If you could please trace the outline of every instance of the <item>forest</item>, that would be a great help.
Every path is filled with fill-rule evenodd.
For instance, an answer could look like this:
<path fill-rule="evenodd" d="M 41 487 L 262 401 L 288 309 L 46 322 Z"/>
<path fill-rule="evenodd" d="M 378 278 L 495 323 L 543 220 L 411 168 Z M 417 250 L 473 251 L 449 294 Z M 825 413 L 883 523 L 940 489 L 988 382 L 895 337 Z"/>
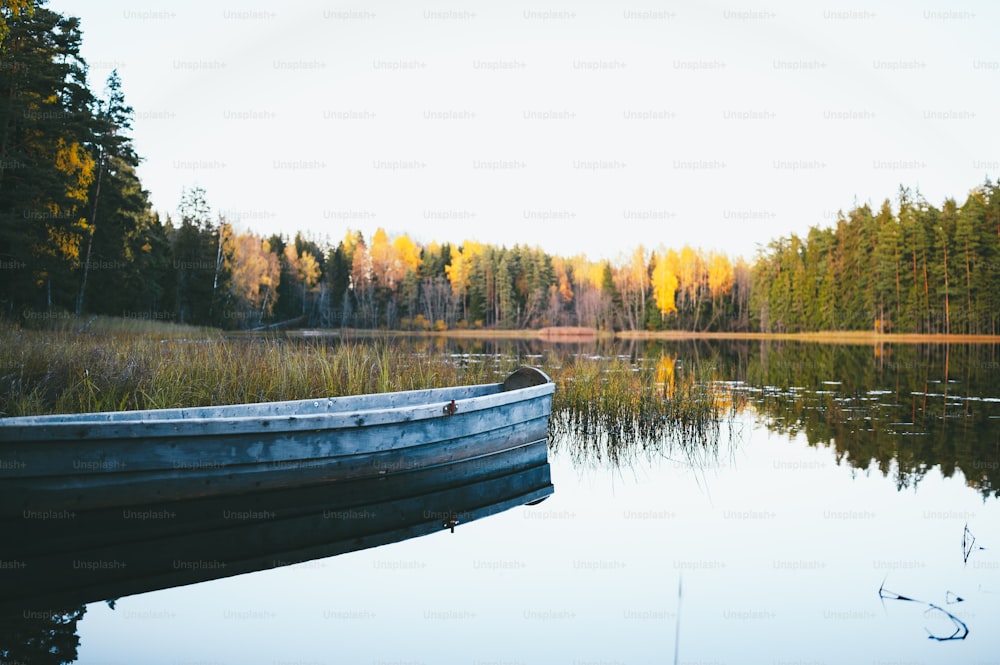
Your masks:
<path fill-rule="evenodd" d="M 568 325 L 610 330 L 759 331 L 875 330 L 881 332 L 997 334 L 1000 311 L 1000 180 L 974 185 L 962 203 L 949 198 L 936 208 L 906 186 L 876 209 L 867 203 L 841 213 L 833 227 L 813 226 L 803 239 L 794 234 L 766 242 L 750 260 L 692 247 L 640 246 L 617 261 L 593 261 L 584 256 L 560 257 L 530 246 L 499 247 L 471 241 L 418 244 L 406 235 L 390 237 L 380 228 L 369 237 L 348 228 L 336 245 L 300 234 L 260 236 L 213 212 L 207 191 L 195 186 L 185 190 L 173 216 L 155 212 L 136 172 L 140 161 L 131 140 L 134 110 L 127 104 L 121 78 L 114 70 L 95 94 L 82 56 L 80 20 L 48 10 L 40 0 L 3 0 L 0 13 L 0 316 L 20 322 L 92 314 L 172 321 L 230 329 L 253 329 L 271 325 L 429 330 L 465 328 L 516 329 Z"/>

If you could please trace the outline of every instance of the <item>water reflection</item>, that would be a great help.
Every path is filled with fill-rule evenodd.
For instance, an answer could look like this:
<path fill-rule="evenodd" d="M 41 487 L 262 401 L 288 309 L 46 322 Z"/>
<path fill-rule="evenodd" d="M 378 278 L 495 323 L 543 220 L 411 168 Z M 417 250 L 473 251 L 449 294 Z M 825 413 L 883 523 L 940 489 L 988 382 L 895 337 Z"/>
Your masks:
<path fill-rule="evenodd" d="M 924 609 L 923 615 L 929 625 L 925 627 L 929 639 L 941 642 L 956 640 L 964 640 L 969 634 L 969 629 L 966 623 L 952 613 L 933 603 L 908 597 L 886 589 L 883 582 L 883 586 L 879 588 L 879 597 L 883 602 L 887 600 L 905 603 L 912 603 Z M 946 604 L 958 603 L 964 600 L 950 592 L 946 592 Z"/>
<path fill-rule="evenodd" d="M 584 358 L 614 359 L 649 377 L 664 398 L 675 397 L 685 375 L 746 398 L 731 405 L 747 429 L 745 438 L 730 436 L 723 419 L 716 444 L 665 430 L 644 439 L 638 425 L 609 431 L 597 419 L 588 430 L 560 431 L 551 442 L 560 490 L 542 509 L 498 516 L 459 549 L 449 534 L 397 544 L 390 561 L 375 553 L 338 557 L 330 568 L 245 576 L 234 586 L 197 585 L 172 596 L 132 597 L 134 617 L 174 611 L 174 621 L 133 621 L 98 604 L 89 608 L 91 654 L 97 661 L 130 651 L 121 633 L 188 635 L 206 617 L 216 617 L 208 630 L 228 630 L 229 640 L 217 639 L 216 658 L 233 648 L 269 663 L 293 656 L 301 662 L 329 662 L 331 639 L 338 645 L 337 662 L 663 662 L 679 650 L 681 662 L 990 662 L 995 649 L 989 627 L 998 620 L 997 504 L 1000 377 L 996 371 L 997 346 L 886 345 L 882 347 L 716 341 L 548 346 L 530 341 L 456 342 L 451 346 L 436 340 L 412 352 L 454 354 L 454 363 L 518 362 L 530 354 L 553 376 Z M 456 516 L 460 534 L 464 516 L 444 508 L 430 526 L 441 532 Z M 267 621 L 228 619 L 236 611 L 271 613 Z M 421 568 L 389 567 L 408 559 L 421 561 Z M 180 645 L 163 662 L 177 662 L 186 653 Z M 226 598 L 234 589 L 246 590 L 237 602 Z M 711 470 L 696 479 L 689 467 Z M 682 574 L 683 609 L 676 602 Z M 315 588 L 337 590 L 321 599 Z M 566 416 L 555 408 L 553 426 Z M 610 473 L 631 466 L 636 474 Z M 971 490 L 948 478 L 963 478 Z M 139 637 L 130 652 L 141 653 Z"/>
<path fill-rule="evenodd" d="M 0 555 L 0 654 L 5 662 L 71 662 L 76 656 L 76 626 L 88 603 L 275 568 L 392 543 L 461 526 L 466 523 L 547 498 L 553 491 L 544 440 L 499 453 L 403 474 L 260 493 L 73 513 L 65 519 L 49 520 L 25 516 L 4 520 Z"/>
<path fill-rule="evenodd" d="M 77 633 L 77 625 L 87 611 L 83 605 L 74 608 L 10 610 L 0 613 L 0 657 L 4 663 L 31 665 L 38 663 L 51 664 L 70 663 L 77 659 L 80 639 Z"/>
<path fill-rule="evenodd" d="M 884 606 L 886 601 L 894 601 L 904 604 L 912 604 L 923 610 L 924 628 L 929 639 L 940 642 L 964 640 L 970 635 L 970 629 L 966 622 L 951 611 L 935 603 L 903 595 L 886 588 L 886 580 L 884 579 L 877 593 Z M 967 565 L 972 553 L 985 550 L 983 546 L 976 546 L 976 538 L 965 523 L 961 541 L 963 565 Z M 943 604 L 947 606 L 965 603 L 965 598 L 949 590 L 945 590 Z"/>
<path fill-rule="evenodd" d="M 873 466 L 886 476 L 892 476 L 898 489 L 915 488 L 931 468 L 938 468 L 946 478 L 961 472 L 968 485 L 986 497 L 1000 495 L 1000 377 L 997 345 L 897 345 L 878 347 L 796 344 L 763 345 L 747 357 L 746 388 L 751 394 L 751 402 L 770 430 L 793 435 L 803 431 L 811 445 L 832 446 L 840 462 L 865 471 Z"/>
<path fill-rule="evenodd" d="M 497 363 L 499 358 L 542 366 L 559 384 L 553 405 L 553 446 L 565 446 L 579 465 L 627 465 L 649 458 L 686 459 L 697 465 L 715 459 L 719 432 L 734 422 L 733 413 L 749 409 L 770 431 L 791 437 L 803 433 L 811 446 L 831 446 L 840 464 L 865 472 L 875 470 L 891 480 L 899 490 L 915 488 L 932 468 L 949 478 L 958 474 L 984 498 L 1000 495 L 1000 344 L 822 344 L 806 342 L 746 340 L 612 340 L 554 343 L 528 339 L 433 338 L 411 340 L 408 352 L 447 355 L 462 363 Z M 708 388 L 723 408 L 685 430 L 683 419 L 662 419 L 662 413 L 632 412 L 627 402 L 589 400 L 590 416 L 576 405 L 566 403 L 567 386 L 588 378 L 585 367 L 588 360 L 627 367 L 637 375 L 646 375 L 641 388 L 630 388 L 624 380 L 606 394 L 659 390 L 662 400 L 691 405 L 703 398 L 694 391 Z M 621 377 L 605 374 L 601 380 L 614 382 Z M 675 395 L 679 385 L 689 392 Z"/>

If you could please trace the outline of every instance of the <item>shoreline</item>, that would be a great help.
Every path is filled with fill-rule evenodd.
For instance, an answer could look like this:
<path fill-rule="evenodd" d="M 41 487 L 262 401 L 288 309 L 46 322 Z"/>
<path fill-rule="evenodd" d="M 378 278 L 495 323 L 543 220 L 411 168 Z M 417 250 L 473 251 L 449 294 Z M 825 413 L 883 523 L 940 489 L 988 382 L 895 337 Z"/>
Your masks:
<path fill-rule="evenodd" d="M 0 327 L 9 326 L 22 330 L 44 332 L 161 335 L 207 338 L 216 337 L 237 337 L 275 334 L 302 338 L 403 337 L 536 340 L 544 342 L 578 344 L 612 340 L 637 341 L 659 340 L 668 341 L 783 341 L 862 345 L 902 344 L 1000 344 L 1000 335 L 877 333 L 873 331 L 830 331 L 782 333 L 742 332 L 710 332 L 671 330 L 658 331 L 630 330 L 615 332 L 582 327 L 550 327 L 538 329 L 502 329 L 466 328 L 446 330 L 423 330 L 419 331 L 345 328 L 246 331 L 187 326 L 170 322 L 139 322 L 113 317 L 92 317 L 88 320 L 71 318 L 69 324 L 50 328 L 22 328 L 0 318 Z"/>
<path fill-rule="evenodd" d="M 729 332 L 664 331 L 619 331 L 614 333 L 594 329 L 586 334 L 577 327 L 563 334 L 557 329 L 542 329 L 497 330 L 483 329 L 468 329 L 437 331 L 414 331 L 347 329 L 287 331 L 288 333 L 306 336 L 341 336 L 347 338 L 354 336 L 406 336 L 481 339 L 535 339 L 547 342 L 568 343 L 586 343 L 613 339 L 631 341 L 663 340 L 668 341 L 723 340 L 746 341 L 792 341 L 837 344 L 867 345 L 932 343 L 939 344 L 1000 344 L 1000 335 L 928 334 L 904 333 L 878 333 L 866 331 L 832 331 L 789 333 Z"/>
<path fill-rule="evenodd" d="M 867 344 L 901 343 L 905 344 L 924 343 L 1000 344 L 1000 335 L 928 334 L 906 333 L 878 333 L 866 331 L 831 331 L 792 333 L 717 332 L 657 331 L 623 331 L 615 334 L 617 339 L 647 340 L 652 339 L 675 340 L 745 340 L 818 342 L 836 344 Z"/>

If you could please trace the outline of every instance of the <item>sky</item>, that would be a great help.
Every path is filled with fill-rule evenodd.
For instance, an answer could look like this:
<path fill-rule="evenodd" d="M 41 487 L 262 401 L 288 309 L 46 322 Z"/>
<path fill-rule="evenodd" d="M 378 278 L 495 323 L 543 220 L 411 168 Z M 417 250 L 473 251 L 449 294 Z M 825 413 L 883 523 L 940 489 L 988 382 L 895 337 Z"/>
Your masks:
<path fill-rule="evenodd" d="M 935 206 L 950 197 L 962 202 L 972 186 L 1000 176 L 1000 39 L 1000 4 L 982 2 L 834 3 L 524 2 L 268 2 L 50 0 L 50 9 L 81 18 L 92 89 L 100 93 L 112 68 L 119 71 L 127 101 L 134 109 L 133 142 L 143 161 L 139 173 L 157 211 L 175 216 L 183 188 L 203 187 L 210 205 L 243 231 L 305 235 L 335 244 L 350 230 L 410 235 L 415 241 L 537 246 L 554 255 L 618 260 L 638 248 L 695 246 L 750 258 L 773 238 L 835 223 L 839 209 L 896 198 L 901 184 L 919 192 Z"/>

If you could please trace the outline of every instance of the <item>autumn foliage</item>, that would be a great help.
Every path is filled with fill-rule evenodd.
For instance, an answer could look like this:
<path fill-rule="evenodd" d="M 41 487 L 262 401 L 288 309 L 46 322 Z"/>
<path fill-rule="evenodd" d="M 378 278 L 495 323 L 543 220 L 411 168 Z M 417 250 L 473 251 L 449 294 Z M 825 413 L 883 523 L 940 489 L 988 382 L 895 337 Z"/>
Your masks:
<path fill-rule="evenodd" d="M 338 227 L 339 243 L 298 235 L 259 235 L 240 219 L 213 212 L 204 189 L 185 189 L 174 217 L 155 214 L 136 171 L 140 161 L 130 141 L 133 109 L 125 103 L 122 80 L 112 71 L 100 96 L 89 88 L 79 20 L 47 9 L 43 3 L 16 0 L 0 16 L 0 90 L 4 91 L 0 127 L 0 315 L 21 321 L 88 313 L 244 329 L 275 325 L 416 330 L 467 328 L 512 329 L 575 326 L 601 330 L 755 331 L 865 330 L 934 333 L 1000 333 L 1000 183 L 987 182 L 971 190 L 962 205 L 948 198 L 939 209 L 906 189 L 875 211 L 867 203 L 840 214 L 835 226 L 773 240 L 749 260 L 695 247 L 669 247 L 658 237 L 613 260 L 594 261 L 585 256 L 558 256 L 528 245 L 496 246 L 475 241 L 418 243 L 407 234 L 376 229 L 369 235 Z"/>

